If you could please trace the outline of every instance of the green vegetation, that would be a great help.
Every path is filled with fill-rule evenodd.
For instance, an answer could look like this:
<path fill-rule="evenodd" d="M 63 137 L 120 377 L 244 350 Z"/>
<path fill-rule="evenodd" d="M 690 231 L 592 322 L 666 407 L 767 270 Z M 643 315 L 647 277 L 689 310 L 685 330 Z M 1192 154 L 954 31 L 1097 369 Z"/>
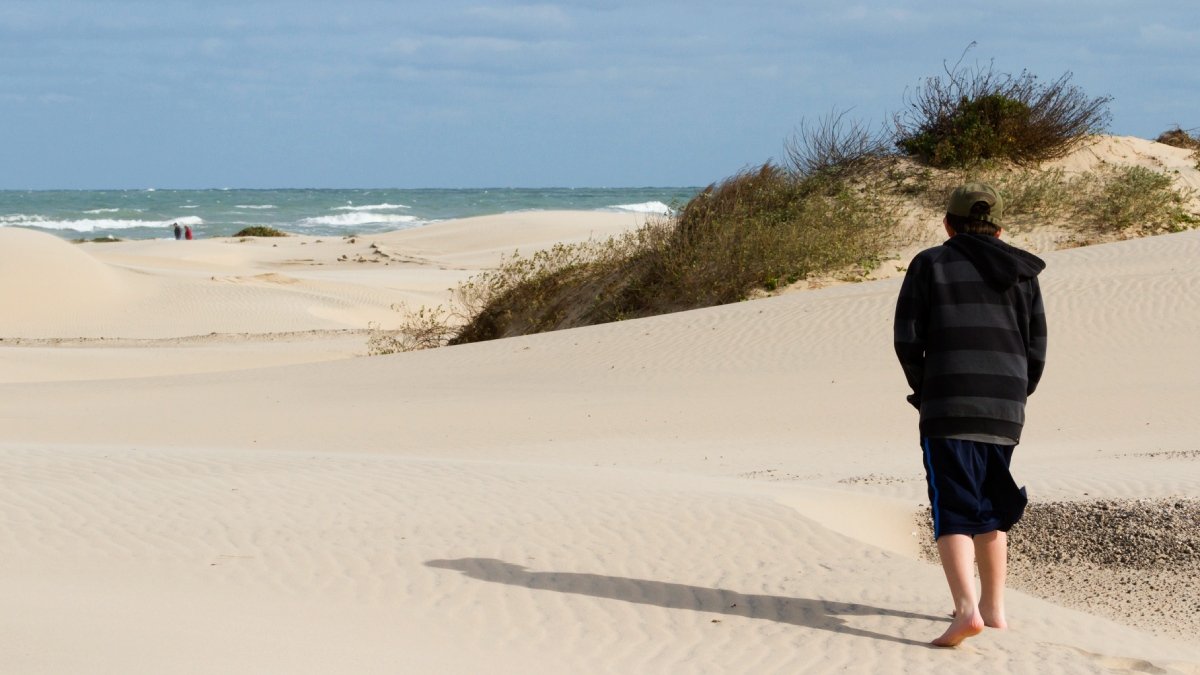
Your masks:
<path fill-rule="evenodd" d="M 628 305 L 628 298 L 638 296 L 637 277 L 644 260 L 658 248 L 664 232 L 652 224 L 624 236 L 576 244 L 559 244 L 526 258 L 515 252 L 496 269 L 484 272 L 456 289 L 455 302 L 464 309 L 467 322 L 448 343 L 459 344 L 515 335 L 542 332 L 575 325 L 585 325 L 626 318 L 622 313 Z"/>
<path fill-rule="evenodd" d="M 931 78 L 909 99 L 910 111 L 895 118 L 895 133 L 878 131 L 836 112 L 800 130 L 785 146 L 786 164 L 768 162 L 710 185 L 669 216 L 609 240 L 560 245 L 526 256 L 515 253 L 453 290 L 451 309 L 402 310 L 402 326 L 393 332 L 373 329 L 368 349 L 375 355 L 569 328 L 730 303 L 776 291 L 810 277 L 859 280 L 906 243 L 901 223 L 940 219 L 947 194 L 957 185 L 975 180 L 993 183 L 1005 197 L 1005 228 L 1013 233 L 1049 223 L 1063 230 L 1060 240 L 1070 245 L 1183 229 L 1198 222 L 1186 209 L 1191 193 L 1178 191 L 1170 177 L 1147 169 L 1107 167 L 1080 174 L 1031 166 L 1032 162 L 1063 156 L 1088 136 L 1103 130 L 1109 97 L 1090 98 L 1069 84 L 1069 73 L 1045 85 L 1027 71 L 1015 76 L 994 73 L 990 66 L 980 69 L 948 68 L 946 78 Z"/>
<path fill-rule="evenodd" d="M 289 236 L 287 233 L 268 226 L 250 226 L 243 229 L 231 236 L 236 237 L 282 237 Z"/>
<path fill-rule="evenodd" d="M 896 141 L 898 146 L 907 155 L 913 155 L 934 166 L 954 166 L 966 164 L 979 159 L 1006 158 L 1020 153 L 1016 141 L 1020 128 L 1027 125 L 1031 114 L 1030 107 L 1019 101 L 997 93 L 975 99 L 961 98 L 957 107 L 949 114 Z"/>
<path fill-rule="evenodd" d="M 1185 195 L 1176 189 L 1170 177 L 1140 166 L 1106 169 L 1098 178 L 1099 186 L 1094 189 L 1095 198 L 1086 211 L 1095 227 L 1101 232 L 1129 236 L 1140 236 L 1162 232 L 1183 231 L 1197 222 L 1184 208 Z"/>
<path fill-rule="evenodd" d="M 760 290 L 774 290 L 814 274 L 861 271 L 875 265 L 888 246 L 896 221 L 874 193 L 824 174 L 801 176 L 769 163 L 706 188 L 683 208 L 674 221 L 652 222 L 629 234 L 599 242 L 557 246 L 529 257 L 512 256 L 497 269 L 482 274 L 458 289 L 457 299 L 470 319 L 449 344 L 456 344 L 666 313 L 739 301 Z"/>
<path fill-rule="evenodd" d="M 810 276 L 835 274 L 854 279 L 876 266 L 896 236 L 898 218 L 888 191 L 879 189 L 877 166 L 885 160 L 887 143 L 858 124 L 843 124 L 843 115 L 832 115 L 813 127 L 803 129 L 788 147 L 790 166 L 783 167 L 769 162 L 709 186 L 680 209 L 673 218 L 651 222 L 630 233 L 603 241 L 557 246 L 526 257 L 514 254 L 496 269 L 482 273 L 457 289 L 454 299 L 466 323 L 448 343 L 455 344 L 661 314 L 740 301 L 757 293 L 774 291 Z"/>
<path fill-rule="evenodd" d="M 1034 162 L 1064 156 L 1083 138 L 1103 131 L 1109 118 L 1107 107 L 1111 97 L 1089 98 L 1078 88 L 1070 84 L 1071 73 L 1066 73 L 1050 83 L 1042 83 L 1037 76 L 1025 71 L 1017 75 L 998 73 L 991 66 L 968 68 L 956 64 L 941 77 L 930 77 L 908 97 L 908 110 L 896 116 L 896 148 L 934 167 L 963 167 L 981 160 L 1004 159 L 1019 163 Z"/>
<path fill-rule="evenodd" d="M 946 196 L 955 186 L 966 182 L 981 181 L 994 185 L 1005 198 L 1004 226 L 1007 232 L 1020 233 L 1049 223 L 1062 228 L 1075 245 L 1181 230 L 1194 226 L 1198 221 L 1186 210 L 1192 191 L 1176 187 L 1170 176 L 1142 167 L 1115 167 L 1104 165 L 1093 171 L 1071 175 L 1060 169 L 1038 169 L 997 162 L 981 162 L 968 169 L 942 170 L 901 162 L 889 171 L 898 192 L 933 214 L 943 209 Z"/>

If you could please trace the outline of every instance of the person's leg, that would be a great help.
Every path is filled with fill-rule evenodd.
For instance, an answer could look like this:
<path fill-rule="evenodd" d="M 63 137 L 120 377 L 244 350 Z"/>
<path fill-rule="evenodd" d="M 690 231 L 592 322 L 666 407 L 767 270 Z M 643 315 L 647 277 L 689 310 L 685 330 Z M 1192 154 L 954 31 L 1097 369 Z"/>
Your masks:
<path fill-rule="evenodd" d="M 951 592 L 955 607 L 955 615 L 951 624 L 942 635 L 931 642 L 934 646 L 950 647 L 955 646 L 967 638 L 976 635 L 982 631 L 985 625 L 978 605 L 974 582 L 974 568 L 975 548 L 970 536 L 961 534 L 948 534 L 937 538 L 937 547 L 944 572 Z"/>
<path fill-rule="evenodd" d="M 979 606 L 981 616 L 986 626 L 1003 629 L 1007 627 L 1004 608 L 1004 588 L 1006 579 L 1007 559 L 1007 534 L 1002 531 L 994 531 L 984 534 L 976 535 L 974 539 L 974 553 L 978 564 L 981 587 Z"/>

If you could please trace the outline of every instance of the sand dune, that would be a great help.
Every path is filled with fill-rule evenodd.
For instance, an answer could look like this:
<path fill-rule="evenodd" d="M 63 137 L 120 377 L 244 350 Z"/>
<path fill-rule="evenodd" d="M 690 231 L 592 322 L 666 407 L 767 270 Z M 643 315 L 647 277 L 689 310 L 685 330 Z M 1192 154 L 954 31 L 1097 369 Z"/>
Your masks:
<path fill-rule="evenodd" d="M 1200 176 L 1192 150 L 1175 147 L 1136 137 L 1110 136 L 1099 136 L 1064 158 L 1047 163 L 1046 168 L 1058 168 L 1070 173 L 1093 171 L 1105 165 L 1117 167 L 1124 166 L 1138 166 L 1170 175 L 1178 185 L 1195 190 L 1200 189 Z M 1193 206 L 1200 196 L 1192 194 Z"/>
<path fill-rule="evenodd" d="M 1 296 L 0 337 L 48 339 L 99 338 L 170 339 L 215 333 L 265 334 L 314 330 L 364 330 L 373 324 L 388 329 L 401 320 L 393 305 L 432 306 L 447 301 L 450 288 L 519 249 L 529 253 L 556 243 L 605 238 L 640 225 L 645 217 L 626 213 L 586 213 L 535 212 L 457 221 L 436 226 L 367 237 L 299 237 L 181 242 L 164 240 L 72 245 L 54 236 L 16 228 L 0 228 L 0 273 L 6 288 L 28 290 Z M 363 354 L 366 347 L 342 355 Z"/>
<path fill-rule="evenodd" d="M 0 317 L 1 476 L 0 597 L 5 598 L 0 641 L 12 672 L 728 673 L 733 672 L 1200 672 L 1200 651 L 1191 640 L 1012 593 L 1009 632 L 988 631 L 953 651 L 923 645 L 945 627 L 948 598 L 939 568 L 918 559 L 913 514 L 925 500 L 915 423 L 889 341 L 897 279 L 839 286 L 674 315 L 426 352 L 360 359 L 363 321 L 389 312 L 388 304 L 494 261 L 505 250 L 626 229 L 628 219 L 557 216 L 441 224 L 366 241 L 160 242 L 74 246 L 0 230 L 3 259 L 30 261 L 23 273 L 49 275 L 50 262 L 67 261 L 110 307 L 37 315 L 37 304 L 59 306 L 54 284 L 38 285 Z M 1200 334 L 1200 231 L 1045 254 L 1052 357 L 1013 469 L 1036 500 L 1200 495 L 1200 461 L 1187 452 L 1200 434 L 1200 361 L 1193 336 Z M 386 262 L 356 262 L 373 244 L 387 249 Z"/>
<path fill-rule="evenodd" d="M 117 270 L 105 265 L 75 246 L 56 236 L 25 229 L 0 227 L 0 286 L 5 290 L 0 296 L 0 313 L 5 335 L 13 335 L 18 326 L 31 326 L 51 320 L 56 316 L 95 308 L 99 312 L 118 304 L 127 293 L 128 278 Z"/>

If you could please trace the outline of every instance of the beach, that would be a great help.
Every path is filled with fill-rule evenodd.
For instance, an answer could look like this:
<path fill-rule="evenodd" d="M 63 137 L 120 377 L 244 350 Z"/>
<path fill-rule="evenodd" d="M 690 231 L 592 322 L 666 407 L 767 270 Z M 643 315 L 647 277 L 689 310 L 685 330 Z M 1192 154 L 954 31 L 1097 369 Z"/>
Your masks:
<path fill-rule="evenodd" d="M 941 568 L 924 558 L 918 514 L 927 504 L 914 411 L 890 342 L 901 261 L 862 283 L 843 283 L 712 308 L 483 343 L 369 357 L 368 334 L 399 324 L 396 307 L 448 303 L 451 288 L 513 253 L 619 234 L 645 223 L 646 213 L 545 210 L 451 220 L 400 231 L 358 235 L 73 244 L 47 233 L 0 227 L 0 408 L 3 412 L 0 589 L 5 604 L 0 643 L 5 672 L 437 673 L 1110 672 L 1200 673 L 1200 654 L 1190 622 L 1198 609 L 1195 579 L 1117 558 L 1090 582 L 1093 560 L 1062 560 L 1055 589 L 1016 585 L 1009 598 L 1010 630 L 988 630 L 951 651 L 926 645 L 947 626 L 950 602 Z M 1012 467 L 1034 503 L 1172 503 L 1200 497 L 1200 354 L 1200 230 L 1041 252 L 1051 354 Z M 1140 580 L 1163 580 L 1160 613 L 1110 600 Z"/>

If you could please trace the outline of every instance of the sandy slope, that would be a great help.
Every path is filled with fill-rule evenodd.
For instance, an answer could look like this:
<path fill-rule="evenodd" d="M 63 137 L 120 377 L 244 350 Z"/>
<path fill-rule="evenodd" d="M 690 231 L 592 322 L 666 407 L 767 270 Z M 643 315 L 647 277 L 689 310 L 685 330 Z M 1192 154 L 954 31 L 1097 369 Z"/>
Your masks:
<path fill-rule="evenodd" d="M 365 355 L 368 326 L 395 327 L 401 318 L 393 306 L 402 303 L 415 307 L 445 303 L 451 288 L 516 251 L 529 253 L 556 243 L 607 238 L 643 224 L 645 215 L 614 213 L 538 212 L 459 220 L 425 228 L 354 238 L 302 237 L 184 241 L 164 240 L 75 245 L 54 236 L 14 227 L 0 230 L 0 336 L 13 345 L 19 337 L 25 351 L 0 353 L 0 381 L 83 378 L 226 370 Z M 171 347 L 146 355 L 145 368 L 130 362 L 130 347 Z M 71 347 L 62 368 L 38 349 L 64 345 Z M 100 338 L 125 349 L 90 350 Z M 220 341 L 219 350 L 204 349 Z"/>
<path fill-rule="evenodd" d="M 911 515 L 925 499 L 914 422 L 889 342 L 897 279 L 834 287 L 699 311 L 504 341 L 384 357 L 353 358 L 356 321 L 383 313 L 420 271 L 431 295 L 442 273 L 462 274 L 512 248 L 629 227 L 561 216 L 489 227 L 486 219 L 349 243 L 159 242 L 73 247 L 0 230 L 0 253 L 44 271 L 68 259 L 70 266 L 16 300 L 6 291 L 0 322 L 0 474 L 6 477 L 0 504 L 0 653 L 11 672 L 526 672 L 1200 672 L 1200 648 L 1014 592 L 1009 632 L 991 631 L 950 652 L 922 646 L 943 629 L 948 598 L 939 569 L 917 559 Z M 1036 499 L 1200 495 L 1200 461 L 1185 452 L 1200 435 L 1200 359 L 1193 345 L 1200 330 L 1200 231 L 1045 254 L 1052 355 L 1014 469 Z M 389 263 L 353 262 L 372 242 L 389 249 Z M 100 291 L 66 284 L 82 277 L 111 284 Z M 87 298 L 68 315 L 44 309 Z M 253 279 L 260 274 L 287 275 L 297 283 Z M 183 296 L 185 307 L 162 306 L 163 298 Z"/>

